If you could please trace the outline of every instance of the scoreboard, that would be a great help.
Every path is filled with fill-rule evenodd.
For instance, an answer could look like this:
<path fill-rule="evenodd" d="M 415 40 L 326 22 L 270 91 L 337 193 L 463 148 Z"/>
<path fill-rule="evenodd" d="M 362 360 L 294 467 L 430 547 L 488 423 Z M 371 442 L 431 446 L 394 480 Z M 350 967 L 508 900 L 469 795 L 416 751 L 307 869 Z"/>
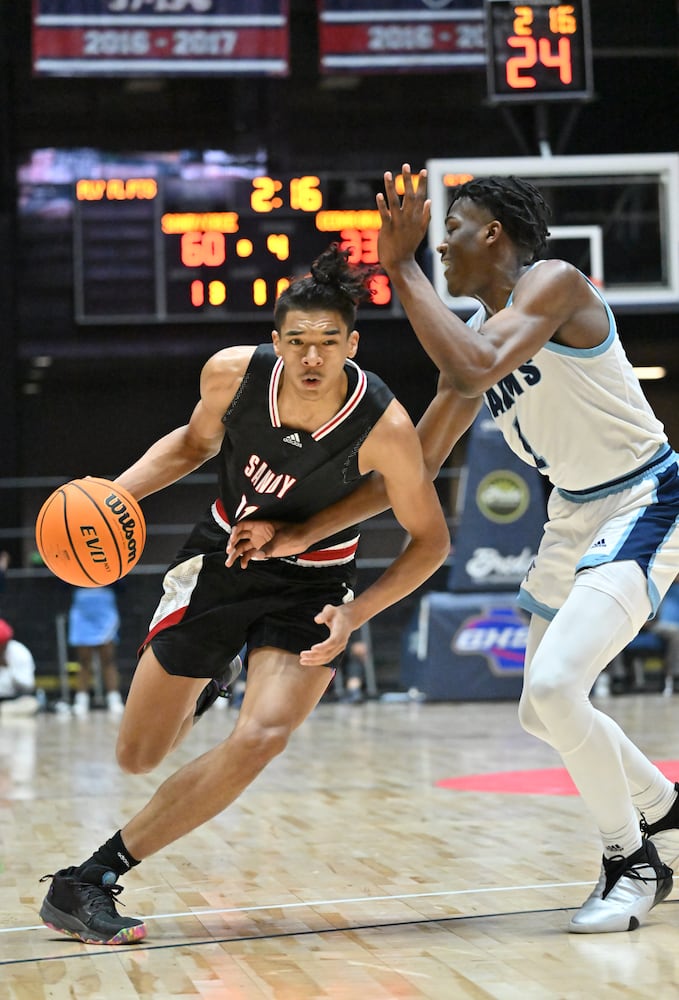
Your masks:
<path fill-rule="evenodd" d="M 75 181 L 74 243 L 76 320 L 81 323 L 148 321 L 237 320 L 270 315 L 275 297 L 286 287 L 292 275 L 307 272 L 313 259 L 332 242 L 338 242 L 354 263 L 377 264 L 378 211 L 369 201 L 347 209 L 346 184 L 325 175 L 271 176 L 265 173 L 250 178 L 236 177 L 209 185 L 180 183 L 171 177 L 81 178 Z M 386 275 L 373 277 L 373 309 L 384 310 L 391 304 L 391 292 Z"/>
<path fill-rule="evenodd" d="M 275 298 L 294 276 L 307 273 L 313 260 L 333 242 L 348 250 L 353 263 L 376 265 L 379 217 L 374 198 L 383 185 L 382 176 L 340 173 L 273 173 L 263 165 L 228 163 L 217 153 L 97 154 L 75 150 L 66 165 L 62 150 L 45 169 L 36 154 L 22 174 L 19 219 L 22 244 L 32 278 L 32 295 L 40 295 L 40 284 L 50 280 L 40 263 L 50 240 L 50 225 L 60 224 L 62 235 L 69 226 L 71 235 L 73 317 L 78 325 L 186 322 L 224 322 L 270 319 Z M 362 305 L 362 314 L 393 316 L 398 309 L 386 274 L 376 274 L 371 280 L 372 300 Z"/>
<path fill-rule="evenodd" d="M 535 0 L 529 3 L 518 3 L 511 0 L 485 0 L 486 9 L 487 73 L 489 99 L 494 103 L 505 102 L 567 100 L 586 100 L 592 97 L 592 79 L 588 0 L 574 0 L 564 3 L 551 0 Z"/>

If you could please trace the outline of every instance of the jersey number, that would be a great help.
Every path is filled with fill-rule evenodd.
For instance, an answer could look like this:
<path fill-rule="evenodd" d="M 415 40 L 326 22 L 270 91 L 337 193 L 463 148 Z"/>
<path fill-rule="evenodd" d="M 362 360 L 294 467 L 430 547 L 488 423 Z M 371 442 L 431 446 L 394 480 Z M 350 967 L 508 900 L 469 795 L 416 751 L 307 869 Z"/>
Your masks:
<path fill-rule="evenodd" d="M 526 439 L 521 429 L 517 418 L 514 418 L 513 422 L 513 426 L 520 441 L 525 451 L 531 456 L 536 468 L 540 469 L 544 469 L 548 467 L 547 461 L 536 453 Z"/>

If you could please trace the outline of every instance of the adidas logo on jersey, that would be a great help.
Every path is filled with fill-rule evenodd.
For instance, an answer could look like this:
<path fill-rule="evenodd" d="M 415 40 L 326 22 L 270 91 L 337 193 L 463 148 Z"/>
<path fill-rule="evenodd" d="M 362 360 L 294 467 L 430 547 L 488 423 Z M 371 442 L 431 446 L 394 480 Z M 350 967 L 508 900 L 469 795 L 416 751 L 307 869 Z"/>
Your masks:
<path fill-rule="evenodd" d="M 287 443 L 299 448 L 302 448 L 302 443 L 299 434 L 295 432 L 283 438 L 283 442 Z"/>
<path fill-rule="evenodd" d="M 594 548 L 602 547 L 606 547 L 606 539 L 604 538 L 600 538 L 600 539 L 593 543 L 591 547 Z"/>

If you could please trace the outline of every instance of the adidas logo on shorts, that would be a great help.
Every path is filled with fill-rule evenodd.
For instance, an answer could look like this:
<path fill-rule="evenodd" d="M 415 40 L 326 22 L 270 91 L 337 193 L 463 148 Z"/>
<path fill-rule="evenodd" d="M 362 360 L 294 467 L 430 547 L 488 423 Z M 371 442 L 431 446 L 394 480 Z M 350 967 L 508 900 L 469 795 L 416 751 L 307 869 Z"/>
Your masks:
<path fill-rule="evenodd" d="M 283 442 L 287 443 L 299 448 L 302 448 L 302 443 L 299 434 L 295 432 L 283 438 Z"/>
<path fill-rule="evenodd" d="M 592 544 L 591 548 L 605 548 L 607 544 L 605 538 L 600 538 Z"/>

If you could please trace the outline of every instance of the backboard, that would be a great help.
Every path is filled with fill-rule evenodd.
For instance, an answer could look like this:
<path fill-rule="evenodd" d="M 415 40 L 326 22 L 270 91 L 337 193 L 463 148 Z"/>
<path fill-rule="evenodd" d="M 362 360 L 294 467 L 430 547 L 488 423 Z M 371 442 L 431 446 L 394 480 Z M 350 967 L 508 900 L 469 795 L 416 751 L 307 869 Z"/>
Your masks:
<path fill-rule="evenodd" d="M 551 209 L 550 230 L 551 236 L 545 256 L 567 259 L 594 280 L 614 308 L 679 308 L 679 155 L 670 153 L 624 155 L 432 159 L 427 161 L 428 192 L 432 202 L 432 220 L 429 231 L 429 247 L 432 253 L 432 279 L 439 296 L 454 310 L 468 313 L 478 307 L 476 300 L 449 296 L 436 248 L 443 238 L 451 188 L 473 177 L 514 175 L 530 181 L 539 188 Z"/>

